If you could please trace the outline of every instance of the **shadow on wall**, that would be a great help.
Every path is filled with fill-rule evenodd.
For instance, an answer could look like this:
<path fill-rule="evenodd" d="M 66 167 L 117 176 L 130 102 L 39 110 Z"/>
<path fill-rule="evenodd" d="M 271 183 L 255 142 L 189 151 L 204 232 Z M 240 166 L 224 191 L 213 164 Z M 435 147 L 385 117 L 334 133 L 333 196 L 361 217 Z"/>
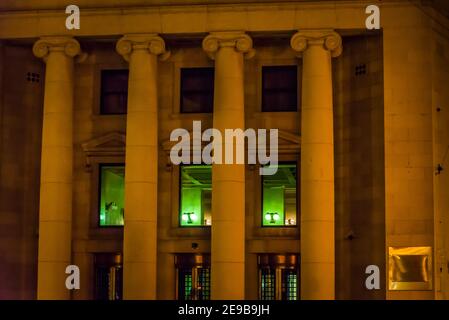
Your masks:
<path fill-rule="evenodd" d="M 0 299 L 36 299 L 37 271 L 38 224 L 39 206 L 40 161 L 43 97 L 43 64 L 33 56 L 31 46 L 20 46 L 5 44 L 0 50 L 0 117 L 0 256 Z"/>
<path fill-rule="evenodd" d="M 344 54 L 333 61 L 334 88 L 334 128 L 335 150 L 336 252 L 336 299 L 385 299 L 386 293 L 384 285 L 378 290 L 368 290 L 365 286 L 366 275 L 365 270 L 368 265 L 377 265 L 380 269 L 381 279 L 380 283 L 385 285 L 385 229 L 384 144 L 383 63 L 382 34 L 375 35 L 363 35 L 343 38 Z"/>

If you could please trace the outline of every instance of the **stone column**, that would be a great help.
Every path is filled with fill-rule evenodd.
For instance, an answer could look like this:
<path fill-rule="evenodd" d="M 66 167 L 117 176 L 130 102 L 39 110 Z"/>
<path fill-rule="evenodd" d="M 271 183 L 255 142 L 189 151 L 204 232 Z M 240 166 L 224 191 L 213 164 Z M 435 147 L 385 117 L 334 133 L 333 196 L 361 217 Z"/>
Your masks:
<path fill-rule="evenodd" d="M 41 167 L 38 266 L 38 272 L 37 299 L 70 299 L 70 292 L 65 285 L 66 276 L 65 269 L 71 262 L 72 194 L 72 179 L 73 135 L 72 131 L 74 87 L 74 57 L 81 53 L 80 45 L 75 39 L 68 37 L 43 37 L 34 44 L 33 52 L 38 58 L 43 58 L 46 64 L 42 143 Z"/>
<path fill-rule="evenodd" d="M 157 239 L 158 153 L 158 114 L 157 71 L 158 55 L 166 53 L 164 40 L 155 34 L 141 34 L 137 35 L 126 35 L 119 40 L 116 47 L 117 51 L 129 62 L 129 78 L 126 147 L 124 237 L 124 272 L 123 295 L 124 299 L 156 299 L 156 273 Z"/>
<path fill-rule="evenodd" d="M 342 50 L 341 37 L 335 31 L 321 30 L 310 30 L 297 32 L 291 39 L 291 47 L 302 55 L 303 62 L 301 128 L 301 219 L 301 299 L 335 299 L 335 274 L 334 205 L 334 154 L 333 121 L 332 74 L 331 58 L 340 55 Z"/>
<path fill-rule="evenodd" d="M 245 237 L 245 164 L 213 164 L 212 171 L 212 190 L 211 263 L 211 298 L 215 300 L 220 299 L 244 299 L 245 289 L 244 283 Z M 245 130 L 244 117 L 244 80 L 243 57 L 253 54 L 251 37 L 242 32 L 218 32 L 209 34 L 203 41 L 203 48 L 210 57 L 215 60 L 214 104 L 213 127 L 221 132 L 224 141 L 224 129 L 240 129 Z M 223 142 L 221 150 L 225 150 Z"/>

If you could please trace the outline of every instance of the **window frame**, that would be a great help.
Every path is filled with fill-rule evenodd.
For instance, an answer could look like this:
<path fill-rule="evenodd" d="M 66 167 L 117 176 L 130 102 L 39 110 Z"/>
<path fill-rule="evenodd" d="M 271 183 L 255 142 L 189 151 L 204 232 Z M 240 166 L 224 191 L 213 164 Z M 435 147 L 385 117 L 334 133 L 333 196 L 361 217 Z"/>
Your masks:
<path fill-rule="evenodd" d="M 265 229 L 266 228 L 272 228 L 276 229 L 283 228 L 296 228 L 300 226 L 300 221 L 298 220 L 300 207 L 300 196 L 298 195 L 299 185 L 299 178 L 298 165 L 297 161 L 282 161 L 277 163 L 280 165 L 294 165 L 296 168 L 296 194 L 295 192 L 296 200 L 296 224 L 292 225 L 285 225 L 285 215 L 284 218 L 284 225 L 264 225 L 264 214 L 263 210 L 264 206 L 264 177 L 265 176 L 261 175 L 260 184 L 260 195 L 261 193 L 260 202 L 260 211 L 259 213 L 260 217 L 259 222 L 260 220 L 260 227 Z"/>
<path fill-rule="evenodd" d="M 102 172 L 102 168 L 105 167 L 123 167 L 126 171 L 125 163 L 98 163 L 98 170 L 97 179 L 98 183 L 97 187 L 97 193 L 96 214 L 96 224 L 97 228 L 102 229 L 123 229 L 125 224 L 121 225 L 101 225 L 100 222 L 100 212 L 101 204 Z"/>

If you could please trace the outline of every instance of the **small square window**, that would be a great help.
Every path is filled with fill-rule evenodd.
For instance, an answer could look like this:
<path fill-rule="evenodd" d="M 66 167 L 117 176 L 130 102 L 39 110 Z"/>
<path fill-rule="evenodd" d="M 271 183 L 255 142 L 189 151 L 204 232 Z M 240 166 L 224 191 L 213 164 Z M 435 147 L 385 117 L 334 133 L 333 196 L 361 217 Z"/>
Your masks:
<path fill-rule="evenodd" d="M 212 171 L 212 167 L 209 165 L 188 165 L 180 167 L 180 184 L 181 188 L 180 195 L 180 225 L 183 227 L 194 227 L 211 225 L 211 215 Z"/>
<path fill-rule="evenodd" d="M 296 164 L 279 164 L 277 172 L 273 175 L 262 176 L 262 195 L 263 201 L 262 208 L 262 226 L 269 227 L 296 226 L 297 216 L 297 169 Z"/>
<path fill-rule="evenodd" d="M 124 226 L 124 187 L 125 167 L 122 165 L 100 165 L 100 189 L 99 212 L 99 223 L 100 227 L 109 227 Z"/>
<path fill-rule="evenodd" d="M 116 114 L 126 114 L 127 112 L 128 83 L 129 70 L 102 70 L 101 75 L 101 102 L 100 110 L 101 114 L 109 115 Z"/>
<path fill-rule="evenodd" d="M 205 68 L 181 68 L 181 82 L 180 105 L 181 113 L 211 113 L 213 110 L 214 84 L 214 68 L 209 67 Z"/>
<path fill-rule="evenodd" d="M 262 69 L 262 112 L 276 112 L 297 111 L 297 66 L 264 66 Z"/>

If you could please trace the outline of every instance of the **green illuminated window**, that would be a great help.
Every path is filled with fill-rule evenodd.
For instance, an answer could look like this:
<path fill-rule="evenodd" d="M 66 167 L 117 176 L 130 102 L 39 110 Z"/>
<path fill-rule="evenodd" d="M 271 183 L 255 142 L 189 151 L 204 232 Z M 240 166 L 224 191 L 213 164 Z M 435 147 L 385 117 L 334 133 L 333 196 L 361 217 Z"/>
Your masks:
<path fill-rule="evenodd" d="M 184 227 L 206 226 L 211 224 L 211 180 L 212 170 L 210 165 L 189 165 L 180 167 L 180 183 L 181 187 L 180 196 L 180 225 Z"/>
<path fill-rule="evenodd" d="M 125 169 L 123 165 L 100 165 L 100 195 L 99 218 L 99 226 L 123 226 L 124 222 L 124 179 Z"/>
<path fill-rule="evenodd" d="M 277 172 L 273 175 L 268 175 L 262 176 L 263 199 L 262 220 L 262 225 L 275 227 L 278 226 L 292 226 L 296 225 L 297 215 L 297 168 L 296 164 L 279 164 Z"/>

